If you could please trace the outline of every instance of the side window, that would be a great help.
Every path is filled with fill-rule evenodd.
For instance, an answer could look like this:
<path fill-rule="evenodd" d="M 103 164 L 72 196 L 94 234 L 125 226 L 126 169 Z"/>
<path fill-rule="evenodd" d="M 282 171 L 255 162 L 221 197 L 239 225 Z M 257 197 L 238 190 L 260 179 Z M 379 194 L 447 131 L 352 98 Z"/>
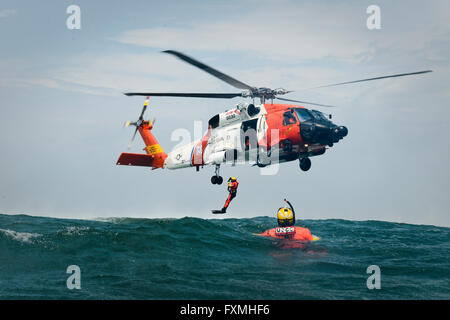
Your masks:
<path fill-rule="evenodd" d="M 306 121 L 312 118 L 311 114 L 305 109 L 301 108 L 296 108 L 295 110 L 298 116 L 300 121 Z"/>
<path fill-rule="evenodd" d="M 289 111 L 283 114 L 283 125 L 285 126 L 289 125 L 294 124 L 296 123 L 296 119 L 293 113 Z"/>

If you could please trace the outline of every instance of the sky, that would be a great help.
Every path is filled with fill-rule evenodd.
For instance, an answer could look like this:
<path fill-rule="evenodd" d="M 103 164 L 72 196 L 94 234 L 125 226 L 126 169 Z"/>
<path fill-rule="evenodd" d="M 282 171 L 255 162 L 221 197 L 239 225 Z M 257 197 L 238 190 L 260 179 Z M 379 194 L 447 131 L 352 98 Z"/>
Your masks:
<path fill-rule="evenodd" d="M 219 186 L 209 183 L 215 168 L 171 170 L 115 166 L 118 155 L 126 151 L 133 132 L 122 125 L 125 121 L 138 119 L 144 97 L 126 97 L 121 93 L 129 91 L 236 92 L 233 87 L 161 51 L 170 49 L 184 52 L 250 85 L 293 90 L 286 98 L 297 99 L 339 106 L 331 110 L 334 122 L 348 127 L 349 135 L 321 156 L 312 158 L 312 169 L 307 172 L 300 171 L 297 161 L 280 165 L 277 175 L 262 175 L 259 168 L 246 165 L 221 167 L 222 177 L 237 176 L 240 182 L 238 193 L 224 219 L 274 215 L 286 197 L 295 206 L 298 219 L 328 219 L 377 220 L 449 226 L 450 99 L 450 2 L 446 1 L 192 1 L 18 1 L 0 0 L 0 213 L 70 218 L 129 217 L 161 218 L 191 216 L 212 219 L 210 209 L 221 209 L 227 195 L 225 185 Z M 194 134 L 194 121 L 206 122 L 215 114 L 234 107 L 241 99 L 222 100 L 154 97 L 146 117 L 157 119 L 153 132 L 167 153 L 180 142 L 170 138 L 175 130 L 184 128 Z M 432 69 L 434 73 L 319 89 L 307 89 L 316 86 L 370 77 Z M 79 5 L 82 29 L 67 29 L 67 9 L 70 5 Z M 367 7 L 374 4 L 380 7 L 381 29 L 367 29 Z M 137 138 L 130 152 L 142 152 L 143 142 Z"/>

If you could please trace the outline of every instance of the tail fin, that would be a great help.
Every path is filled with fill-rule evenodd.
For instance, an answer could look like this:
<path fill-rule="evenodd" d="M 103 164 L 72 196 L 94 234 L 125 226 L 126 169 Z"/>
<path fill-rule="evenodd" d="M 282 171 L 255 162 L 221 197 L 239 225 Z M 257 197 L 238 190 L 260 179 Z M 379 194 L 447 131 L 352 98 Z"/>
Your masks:
<path fill-rule="evenodd" d="M 153 167 L 153 169 L 160 168 L 164 168 L 164 162 L 167 157 L 167 155 L 162 148 L 154 136 L 151 132 L 151 130 L 153 127 L 151 121 L 147 122 L 143 122 L 138 128 L 139 131 L 146 146 L 143 150 L 145 150 L 147 154 L 122 153 L 119 158 L 116 164 L 121 165 L 142 166 Z"/>

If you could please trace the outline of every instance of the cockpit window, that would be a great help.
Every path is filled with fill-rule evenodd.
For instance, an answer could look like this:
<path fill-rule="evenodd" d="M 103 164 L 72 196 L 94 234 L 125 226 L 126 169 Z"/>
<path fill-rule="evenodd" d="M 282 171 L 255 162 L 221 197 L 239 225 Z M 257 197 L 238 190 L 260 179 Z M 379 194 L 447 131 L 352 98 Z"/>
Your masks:
<path fill-rule="evenodd" d="M 306 121 L 312 118 L 311 114 L 308 111 L 308 110 L 301 108 L 295 108 L 295 111 L 300 121 Z"/>
<path fill-rule="evenodd" d="M 219 126 L 219 122 L 220 118 L 218 113 L 217 115 L 216 115 L 209 120 L 208 125 L 213 129 L 218 127 Z"/>
<path fill-rule="evenodd" d="M 323 114 L 323 113 L 316 110 L 311 110 L 311 112 L 315 119 L 324 121 L 329 122 L 329 121 Z"/>
<path fill-rule="evenodd" d="M 293 113 L 289 111 L 283 114 L 283 125 L 287 126 L 288 125 L 295 124 L 297 122 L 295 117 Z"/>
<path fill-rule="evenodd" d="M 311 112 L 314 117 L 314 119 L 319 120 L 323 122 L 330 122 L 326 116 L 325 118 L 325 116 L 322 112 L 315 110 L 311 110 Z"/>

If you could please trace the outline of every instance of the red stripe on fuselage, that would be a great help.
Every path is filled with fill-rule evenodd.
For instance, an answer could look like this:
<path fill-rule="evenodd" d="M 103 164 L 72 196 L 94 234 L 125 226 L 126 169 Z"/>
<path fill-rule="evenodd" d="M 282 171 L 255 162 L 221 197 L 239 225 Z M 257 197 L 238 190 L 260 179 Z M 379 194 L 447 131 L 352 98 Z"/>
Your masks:
<path fill-rule="evenodd" d="M 192 157 L 191 161 L 193 166 L 200 166 L 204 165 L 204 159 L 203 155 L 211 134 L 211 128 L 208 128 L 208 130 L 204 137 L 195 145 L 192 153 Z"/>

